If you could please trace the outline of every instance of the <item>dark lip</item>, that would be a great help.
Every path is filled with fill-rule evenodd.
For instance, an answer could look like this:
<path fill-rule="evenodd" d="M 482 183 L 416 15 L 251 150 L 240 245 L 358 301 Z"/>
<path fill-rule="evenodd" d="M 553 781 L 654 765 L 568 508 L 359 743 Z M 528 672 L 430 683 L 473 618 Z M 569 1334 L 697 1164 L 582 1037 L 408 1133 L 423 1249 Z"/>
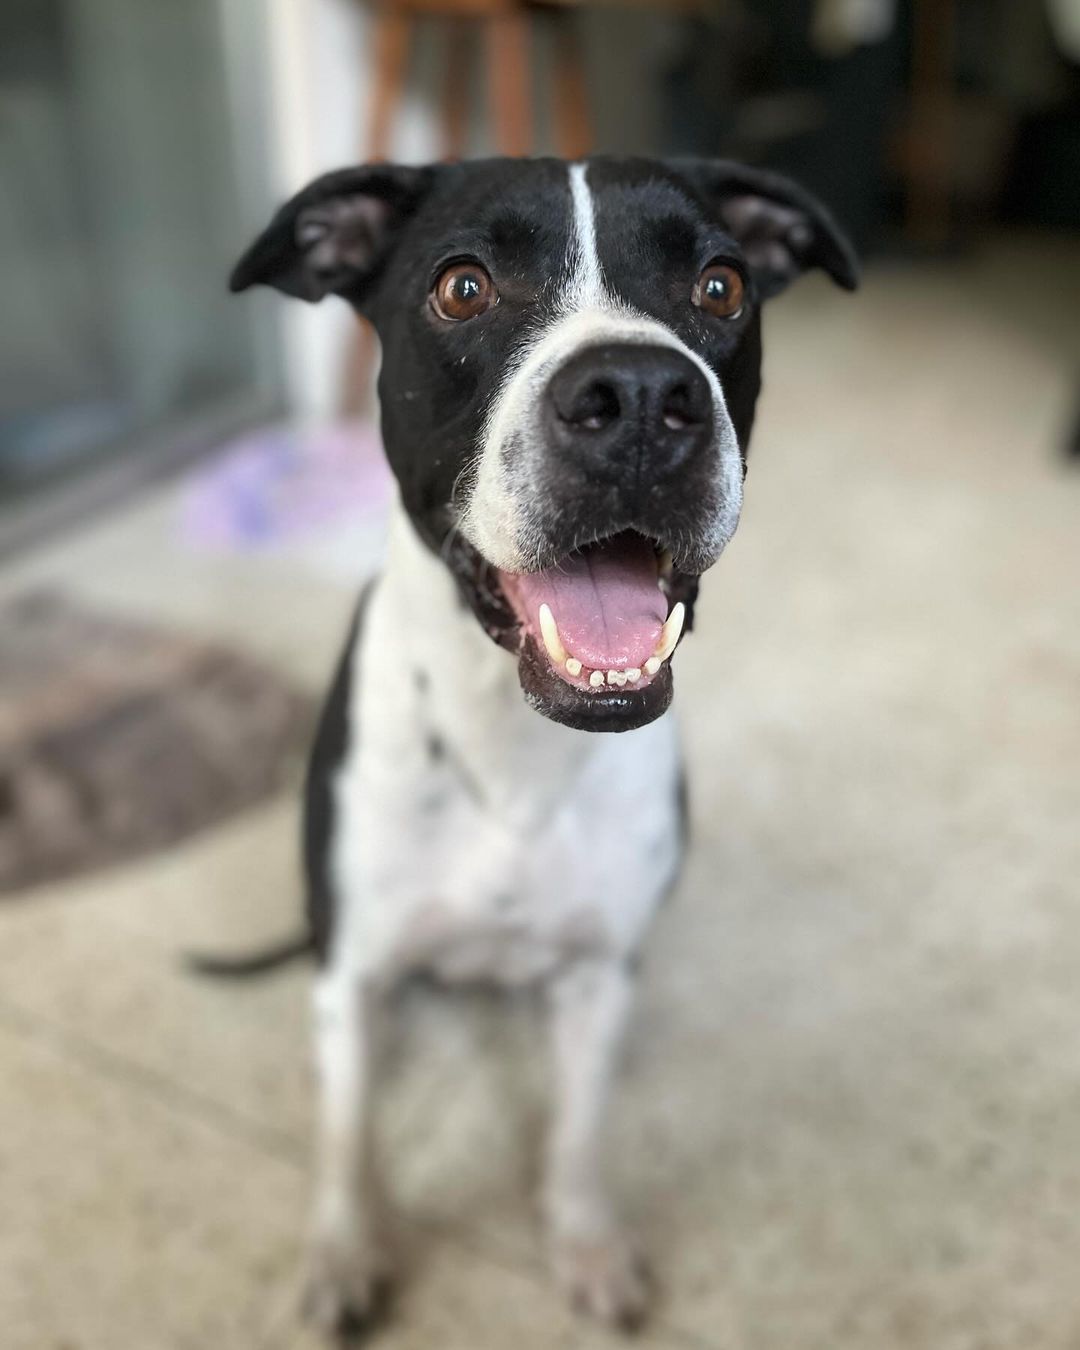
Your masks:
<path fill-rule="evenodd" d="M 463 599 L 491 639 L 518 658 L 519 682 L 530 706 L 554 722 L 583 731 L 609 732 L 634 730 L 655 720 L 669 707 L 673 696 L 674 683 L 670 658 L 643 689 L 618 688 L 584 691 L 559 678 L 532 638 L 523 632 L 518 618 L 503 591 L 497 570 L 456 531 L 441 551 L 454 576 Z M 667 587 L 671 604 L 681 601 L 687 607 L 683 636 L 691 630 L 699 576 L 675 570 Z"/>
<path fill-rule="evenodd" d="M 629 690 L 625 687 L 586 692 L 569 684 L 558 676 L 530 636 L 521 645 L 518 667 L 519 680 L 527 701 L 535 709 L 556 723 L 584 731 L 613 732 L 633 730 L 646 725 L 661 715 L 671 703 L 674 684 L 670 662 L 666 662 L 644 689 Z"/>

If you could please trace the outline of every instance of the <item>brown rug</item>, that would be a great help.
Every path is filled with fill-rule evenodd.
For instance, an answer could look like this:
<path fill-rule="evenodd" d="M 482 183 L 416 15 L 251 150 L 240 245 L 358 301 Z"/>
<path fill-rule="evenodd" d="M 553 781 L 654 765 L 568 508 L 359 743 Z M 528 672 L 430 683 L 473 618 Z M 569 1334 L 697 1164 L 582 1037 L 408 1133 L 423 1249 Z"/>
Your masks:
<path fill-rule="evenodd" d="M 168 846 L 276 792 L 286 781 L 295 781 L 311 727 L 312 705 L 274 674 L 236 653 L 178 634 L 97 614 L 56 593 L 34 592 L 0 605 L 0 895 Z"/>

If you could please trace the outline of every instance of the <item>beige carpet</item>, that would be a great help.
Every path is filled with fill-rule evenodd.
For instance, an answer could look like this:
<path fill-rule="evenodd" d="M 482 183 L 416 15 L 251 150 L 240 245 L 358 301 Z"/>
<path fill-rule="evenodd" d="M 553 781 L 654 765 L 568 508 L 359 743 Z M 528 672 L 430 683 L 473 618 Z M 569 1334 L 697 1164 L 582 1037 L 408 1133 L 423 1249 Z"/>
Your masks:
<path fill-rule="evenodd" d="M 687 874 L 659 924 L 642 976 L 643 1000 L 621 1087 L 612 1163 L 664 1290 L 645 1346 L 730 1350 L 1077 1350 L 1080 1325 L 1080 478 L 1055 456 L 1073 404 L 1080 329 L 1077 256 L 1042 244 L 999 248 L 951 268 L 874 269 L 855 300 L 807 284 L 768 317 L 766 389 L 743 525 L 729 555 L 705 584 L 698 628 L 679 658 L 677 704 L 689 747 L 695 844 Z M 240 944 L 295 914 L 294 803 L 287 797 L 165 855 L 0 911 L 0 1296 L 5 1350 L 226 1347 L 230 1350 L 307 1348 L 291 1314 L 305 1202 L 310 1100 L 303 972 L 239 989 L 189 981 L 176 968 L 181 947 Z M 616 1344 L 566 1313 L 543 1279 L 529 1201 L 545 1064 L 532 1013 L 481 1000 L 450 1006 L 421 999 L 408 1017 L 382 1112 L 409 1269 L 389 1350 L 531 1350 Z M 125 616 L 158 614 L 243 645 L 313 689 L 326 675 L 352 602 L 289 559 L 223 561 L 186 554 L 168 539 L 174 504 L 167 496 L 22 565 L 3 585 L 66 581 Z"/>

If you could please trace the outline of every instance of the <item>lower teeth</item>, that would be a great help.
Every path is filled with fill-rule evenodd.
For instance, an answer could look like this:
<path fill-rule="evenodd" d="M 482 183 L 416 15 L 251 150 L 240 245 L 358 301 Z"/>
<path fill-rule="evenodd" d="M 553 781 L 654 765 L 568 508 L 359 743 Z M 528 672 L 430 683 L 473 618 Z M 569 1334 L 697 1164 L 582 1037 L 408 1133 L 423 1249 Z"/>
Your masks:
<path fill-rule="evenodd" d="M 613 669 L 606 671 L 594 670 L 587 676 L 589 686 L 596 689 L 603 686 L 622 687 L 628 682 L 635 683 L 640 680 L 642 673 L 650 677 L 656 674 L 664 661 L 672 654 L 681 635 L 685 616 L 685 605 L 679 601 L 673 608 L 664 624 L 656 653 L 645 662 L 643 668 Z M 572 678 L 583 677 L 582 661 L 567 654 L 561 640 L 555 619 L 548 604 L 541 604 L 539 611 L 539 623 L 542 640 L 550 658 L 556 666 L 561 665 Z"/>
<path fill-rule="evenodd" d="M 628 683 L 636 683 L 642 678 L 642 667 L 623 670 L 610 669 L 606 673 L 596 669 L 586 676 L 590 687 L 599 688 L 605 685 L 621 687 Z M 574 678 L 583 676 L 583 665 L 577 658 L 568 657 L 564 664 L 567 673 Z M 644 668 L 646 674 L 654 675 L 662 662 L 655 658 L 651 658 Z"/>

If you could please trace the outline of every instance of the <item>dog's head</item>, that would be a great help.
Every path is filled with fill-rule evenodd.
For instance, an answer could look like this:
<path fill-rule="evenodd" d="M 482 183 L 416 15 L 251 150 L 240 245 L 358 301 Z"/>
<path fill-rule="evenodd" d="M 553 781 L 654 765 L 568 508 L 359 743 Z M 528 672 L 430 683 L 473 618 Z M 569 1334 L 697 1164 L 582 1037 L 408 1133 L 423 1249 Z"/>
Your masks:
<path fill-rule="evenodd" d="M 522 686 L 533 707 L 559 722 L 591 730 L 628 730 L 658 717 L 672 699 L 671 653 L 691 622 L 699 575 L 719 559 L 739 520 L 747 448 L 760 382 L 760 306 L 803 271 L 817 267 L 849 290 L 857 283 L 851 248 L 820 204 L 786 178 L 720 160 L 649 161 L 594 158 L 585 163 L 498 160 L 417 168 L 375 164 L 324 175 L 287 203 L 235 267 L 233 290 L 263 283 L 311 302 L 337 293 L 373 322 L 383 343 L 380 388 L 384 447 L 420 537 L 449 565 L 467 602 L 491 638 L 517 655 Z"/>

